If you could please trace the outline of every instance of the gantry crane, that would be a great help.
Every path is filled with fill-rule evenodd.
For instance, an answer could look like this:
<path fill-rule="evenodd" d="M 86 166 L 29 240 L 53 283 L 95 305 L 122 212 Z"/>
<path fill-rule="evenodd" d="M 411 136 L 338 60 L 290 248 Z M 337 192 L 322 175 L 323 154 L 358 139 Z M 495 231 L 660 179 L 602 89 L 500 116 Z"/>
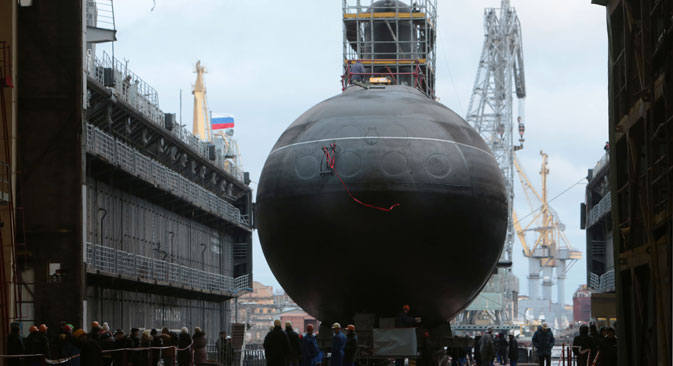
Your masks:
<path fill-rule="evenodd" d="M 479 313 L 487 313 L 492 320 L 499 324 L 510 323 L 515 313 L 518 290 L 518 279 L 511 273 L 512 249 L 515 235 L 512 218 L 514 193 L 513 186 L 513 153 L 523 147 L 523 135 L 525 130 L 523 116 L 523 103 L 526 93 L 521 26 L 515 9 L 510 6 L 510 0 L 502 0 L 500 9 L 486 8 L 484 14 L 485 38 L 476 78 L 466 118 L 469 124 L 478 131 L 490 148 L 502 172 L 505 182 L 509 207 L 507 232 L 498 272 L 491 279 L 480 295 L 459 319 L 462 324 L 474 324 L 474 318 Z M 519 145 L 514 142 L 515 125 L 513 107 L 513 94 L 519 99 L 518 118 Z M 488 299 L 498 298 L 497 302 Z"/>
<path fill-rule="evenodd" d="M 515 155 L 514 156 L 513 163 L 532 213 L 529 220 L 524 226 L 513 211 L 513 224 L 523 249 L 523 253 L 529 260 L 529 299 L 534 300 L 540 299 L 539 290 L 540 271 L 542 272 L 543 286 L 542 300 L 548 300 L 551 304 L 552 290 L 552 277 L 554 268 L 556 272 L 557 296 L 557 304 L 564 305 L 565 301 L 564 295 L 565 289 L 564 282 L 568 271 L 581 257 L 581 252 L 574 249 L 564 233 L 565 227 L 558 215 L 549 204 L 547 185 L 547 180 L 549 172 L 548 163 L 548 155 L 541 150 L 542 162 L 540 173 L 541 177 L 541 194 L 535 189 Z M 532 246 L 527 243 L 526 232 L 537 232 L 537 238 Z"/>

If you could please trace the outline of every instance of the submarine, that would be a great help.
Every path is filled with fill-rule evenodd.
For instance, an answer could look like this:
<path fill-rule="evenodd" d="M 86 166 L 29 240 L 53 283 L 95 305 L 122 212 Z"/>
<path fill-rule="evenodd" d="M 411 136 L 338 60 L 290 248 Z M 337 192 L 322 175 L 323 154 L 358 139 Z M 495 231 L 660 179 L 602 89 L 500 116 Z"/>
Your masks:
<path fill-rule="evenodd" d="M 405 305 L 428 326 L 446 323 L 467 307 L 478 294 L 494 271 L 503 248 L 506 233 L 508 204 L 503 176 L 491 151 L 478 133 L 460 116 L 434 99 L 411 79 L 417 77 L 403 71 L 404 77 L 389 85 L 350 84 L 342 93 L 319 103 L 298 117 L 281 135 L 269 153 L 259 180 L 256 199 L 256 222 L 262 249 L 272 272 L 286 292 L 302 309 L 323 322 L 350 322 L 357 313 L 368 313 L 380 317 L 393 317 Z M 384 0 L 373 3 L 370 13 L 410 7 L 399 1 Z M 380 40 L 390 39 L 390 35 L 371 33 Z M 372 76 L 380 71 L 371 66 Z"/>

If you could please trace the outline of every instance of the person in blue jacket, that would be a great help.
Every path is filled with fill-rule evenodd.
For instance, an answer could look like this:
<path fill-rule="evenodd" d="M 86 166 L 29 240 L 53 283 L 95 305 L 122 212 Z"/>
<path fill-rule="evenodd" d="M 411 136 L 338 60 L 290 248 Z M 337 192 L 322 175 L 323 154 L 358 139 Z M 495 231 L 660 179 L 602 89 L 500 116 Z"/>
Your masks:
<path fill-rule="evenodd" d="M 301 366 L 316 366 L 316 357 L 319 353 L 319 349 L 317 343 L 316 337 L 313 334 L 314 328 L 312 324 L 309 324 L 306 328 L 306 332 L 303 337 L 301 341 L 300 347 L 301 351 Z"/>
<path fill-rule="evenodd" d="M 551 352 L 554 345 L 554 337 L 552 333 L 547 324 L 548 323 L 543 323 L 541 327 L 538 327 L 538 329 L 535 333 L 532 339 L 532 343 L 534 347 L 539 360 L 539 365 L 544 366 L 545 362 L 547 366 L 551 366 Z"/>
<path fill-rule="evenodd" d="M 346 338 L 342 332 L 341 334 L 341 327 L 339 323 L 335 323 L 331 326 L 334 333 L 331 351 L 331 362 L 330 366 L 343 366 L 344 352 Z"/>

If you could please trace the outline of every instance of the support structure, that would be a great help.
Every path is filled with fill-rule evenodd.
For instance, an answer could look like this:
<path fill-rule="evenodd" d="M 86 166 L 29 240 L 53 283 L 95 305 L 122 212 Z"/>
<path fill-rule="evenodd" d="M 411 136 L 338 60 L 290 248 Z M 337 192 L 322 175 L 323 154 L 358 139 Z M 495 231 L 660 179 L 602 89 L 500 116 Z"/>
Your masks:
<path fill-rule="evenodd" d="M 485 39 L 470 103 L 467 111 L 466 120 L 479 132 L 491 149 L 502 171 L 508 193 L 509 213 L 507 231 L 504 248 L 501 258 L 498 273 L 491 281 L 493 285 L 498 282 L 500 286 L 491 286 L 499 295 L 483 293 L 467 311 L 490 313 L 492 320 L 499 324 L 511 321 L 515 312 L 518 289 L 518 281 L 511 272 L 512 250 L 514 239 L 512 212 L 514 194 L 513 187 L 513 152 L 523 147 L 523 100 L 526 96 L 521 29 L 515 9 L 511 7 L 509 0 L 503 0 L 500 8 L 486 8 L 484 16 Z M 513 105 L 513 93 L 520 99 L 517 119 L 520 136 L 519 145 L 515 145 L 514 135 L 515 131 Z M 475 314 L 468 314 L 459 319 L 463 323 L 473 323 Z M 480 301 L 489 306 L 479 306 Z M 488 300 L 497 296 L 498 301 Z"/>
<path fill-rule="evenodd" d="M 395 0 L 343 0 L 343 68 L 342 85 L 344 89 L 358 79 L 366 83 L 381 83 L 414 86 L 431 98 L 435 98 L 435 50 L 437 15 L 436 0 L 419 0 L 409 4 Z M 352 66 L 359 62 L 364 66 L 364 72 L 353 71 Z"/>

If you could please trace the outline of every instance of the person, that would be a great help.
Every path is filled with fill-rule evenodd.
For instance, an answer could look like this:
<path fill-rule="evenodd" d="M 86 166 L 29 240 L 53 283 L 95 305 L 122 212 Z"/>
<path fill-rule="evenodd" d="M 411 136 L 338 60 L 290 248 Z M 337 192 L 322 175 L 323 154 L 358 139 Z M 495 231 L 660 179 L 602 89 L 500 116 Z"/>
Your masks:
<path fill-rule="evenodd" d="M 100 334 L 100 329 L 101 331 L 100 325 L 98 321 L 92 321 L 91 325 L 91 329 L 89 333 L 88 339 L 98 341 Z"/>
<path fill-rule="evenodd" d="M 303 336 L 301 343 L 301 366 L 315 366 L 316 364 L 315 359 L 319 352 L 316 338 L 314 334 L 313 335 L 314 328 L 312 324 L 309 324 L 306 328 L 306 332 Z"/>
<path fill-rule="evenodd" d="M 132 343 L 128 336 L 121 329 L 117 329 L 114 333 L 114 345 L 113 349 L 118 351 L 112 353 L 113 363 L 116 366 L 120 366 L 125 364 L 126 360 L 128 360 L 129 354 L 125 349 L 132 348 Z"/>
<path fill-rule="evenodd" d="M 96 340 L 89 337 L 89 335 L 82 329 L 76 329 L 69 338 L 73 345 L 80 349 L 80 364 L 84 366 L 102 366 L 102 351 L 100 346 Z"/>
<path fill-rule="evenodd" d="M 593 342 L 593 347 L 592 347 L 590 352 L 592 355 L 596 355 L 601 338 L 596 325 L 594 322 L 591 322 L 589 328 L 589 336 L 592 338 Z M 592 356 L 592 358 L 594 357 L 596 356 Z"/>
<path fill-rule="evenodd" d="M 437 352 L 437 348 L 434 342 L 431 340 L 429 332 L 425 331 L 423 337 L 420 349 L 420 356 L 418 366 L 435 366 L 435 353 Z"/>
<path fill-rule="evenodd" d="M 151 353 L 151 362 L 152 366 L 158 366 L 159 362 L 161 358 L 162 350 L 159 348 L 163 346 L 163 342 L 159 335 L 157 330 L 153 328 L 150 333 L 151 337 L 151 346 L 154 348 Z"/>
<path fill-rule="evenodd" d="M 576 357 L 577 362 L 578 366 L 587 366 L 588 360 L 594 357 L 596 355 L 592 351 L 595 347 L 593 338 L 589 334 L 589 327 L 583 323 L 580 327 L 578 336 L 574 337 L 573 344 L 573 352 Z"/>
<path fill-rule="evenodd" d="M 536 351 L 538 357 L 539 365 L 544 366 L 546 361 L 546 366 L 551 366 L 551 352 L 554 345 L 554 337 L 552 332 L 548 326 L 547 323 L 543 323 L 534 334 L 532 338 L 532 343 Z"/>
<path fill-rule="evenodd" d="M 270 338 L 271 332 L 273 332 L 274 328 L 273 324 L 265 336 L 263 344 L 267 344 L 268 339 Z M 270 356 L 268 351 L 266 347 L 264 347 L 265 352 L 265 356 L 266 364 L 268 366 L 269 364 Z"/>
<path fill-rule="evenodd" d="M 515 338 L 513 333 L 509 333 L 508 351 L 508 355 L 509 361 L 511 366 L 517 366 L 519 354 L 518 353 L 518 343 Z"/>
<path fill-rule="evenodd" d="M 115 349 L 115 342 L 112 335 L 109 331 L 103 331 L 98 341 L 102 351 L 110 351 Z M 105 352 L 102 354 L 103 360 L 103 366 L 111 366 L 113 362 L 113 352 Z"/>
<path fill-rule="evenodd" d="M 25 349 L 23 341 L 20 335 L 20 329 L 19 324 L 13 323 L 10 329 L 10 333 L 7 338 L 6 351 L 8 355 L 20 355 L 25 353 Z M 22 364 L 22 360 L 19 358 L 11 358 L 7 359 L 7 366 L 19 366 Z"/>
<path fill-rule="evenodd" d="M 476 331 L 474 339 L 474 354 L 473 358 L 475 362 L 476 365 L 479 366 L 481 365 L 481 355 L 479 346 L 480 346 L 481 333 Z"/>
<path fill-rule="evenodd" d="M 66 358 L 81 354 L 81 350 L 76 346 L 72 342 L 72 334 L 75 327 L 71 324 L 65 324 L 62 328 L 61 335 L 60 333 L 57 342 L 58 353 L 55 354 L 60 358 Z M 76 357 L 66 362 L 64 366 L 80 366 L 80 358 Z"/>
<path fill-rule="evenodd" d="M 301 350 L 300 349 L 299 339 L 299 335 L 293 330 L 291 322 L 285 322 L 285 331 L 288 337 L 290 347 L 288 357 L 288 362 L 290 366 L 299 366 L 299 359 Z"/>
<path fill-rule="evenodd" d="M 50 356 L 49 347 L 49 342 L 47 337 L 45 333 L 41 332 L 38 327 L 32 325 L 29 329 L 29 334 L 24 343 L 25 345 L 25 350 L 27 354 L 40 354 L 47 358 L 51 357 Z M 28 360 L 28 365 L 40 365 L 41 363 L 40 358 L 34 357 L 29 359 Z"/>
<path fill-rule="evenodd" d="M 192 343 L 192 339 L 186 327 L 182 327 L 181 332 L 178 338 L 178 348 L 180 349 L 178 352 L 178 362 L 179 366 L 189 366 L 191 363 L 191 358 L 192 351 L 191 347 Z"/>
<path fill-rule="evenodd" d="M 227 335 L 225 338 L 225 355 L 224 364 L 227 366 L 232 366 L 234 361 L 235 352 L 232 341 L 232 337 Z"/>
<path fill-rule="evenodd" d="M 402 308 L 401 312 L 396 315 L 394 326 L 395 324 L 395 328 L 406 328 L 415 327 L 417 323 L 415 319 L 409 316 L 410 306 L 405 304 Z M 405 362 L 405 358 L 399 358 L 395 360 L 395 366 L 404 366 Z"/>
<path fill-rule="evenodd" d="M 339 323 L 333 323 L 332 328 L 333 332 L 334 332 L 332 341 L 331 356 L 331 361 L 330 366 L 343 366 L 344 349 L 346 341 L 346 337 L 341 332 L 341 327 Z"/>
<path fill-rule="evenodd" d="M 194 334 L 192 338 L 194 351 L 194 364 L 196 365 L 205 364 L 207 361 L 207 350 L 206 352 L 207 338 L 205 332 L 204 333 L 200 327 L 195 327 Z"/>
<path fill-rule="evenodd" d="M 615 329 L 611 327 L 606 328 L 606 336 L 601 342 L 599 346 L 598 361 L 598 365 L 603 366 L 617 366 L 618 363 L 617 358 L 617 342 Z"/>
<path fill-rule="evenodd" d="M 506 365 L 507 363 L 509 350 L 507 338 L 506 334 L 504 331 L 499 334 L 498 354 L 499 352 L 499 361 L 502 365 Z"/>
<path fill-rule="evenodd" d="M 495 350 L 493 340 L 493 327 L 488 327 L 486 333 L 481 336 L 479 346 L 480 357 L 481 361 L 481 365 L 493 366 L 493 360 L 495 357 Z"/>
<path fill-rule="evenodd" d="M 224 364 L 225 362 L 225 342 L 227 334 L 225 331 L 219 331 L 219 336 L 215 344 L 215 346 L 217 354 L 217 361 Z"/>
<path fill-rule="evenodd" d="M 267 364 L 270 366 L 285 366 L 286 359 L 288 358 L 290 351 L 290 346 L 288 336 L 285 331 L 281 328 L 281 321 L 277 319 L 274 322 L 274 326 L 265 339 L 263 346 L 267 355 Z"/>
<path fill-rule="evenodd" d="M 345 345 L 344 348 L 344 366 L 354 366 L 355 357 L 358 346 L 358 338 L 355 332 L 355 326 L 351 324 L 346 327 L 347 332 Z"/>
<path fill-rule="evenodd" d="M 152 345 L 152 341 L 151 330 L 147 329 L 141 333 L 140 347 L 142 350 L 137 351 L 136 360 L 139 365 L 149 365 L 150 360 L 152 356 L 151 354 L 151 350 L 144 348 L 150 348 Z"/>
<path fill-rule="evenodd" d="M 160 337 L 163 347 L 178 347 L 178 337 L 175 333 L 170 331 L 167 327 L 163 327 L 161 333 Z M 164 365 L 173 365 L 176 355 L 175 348 L 166 348 L 161 350 L 161 356 Z"/>
<path fill-rule="evenodd" d="M 356 82 L 354 81 L 360 82 L 365 79 L 365 75 L 359 75 L 365 73 L 365 69 L 361 62 L 358 60 L 351 66 L 350 70 L 351 74 L 355 74 L 351 76 L 351 82 Z"/>

